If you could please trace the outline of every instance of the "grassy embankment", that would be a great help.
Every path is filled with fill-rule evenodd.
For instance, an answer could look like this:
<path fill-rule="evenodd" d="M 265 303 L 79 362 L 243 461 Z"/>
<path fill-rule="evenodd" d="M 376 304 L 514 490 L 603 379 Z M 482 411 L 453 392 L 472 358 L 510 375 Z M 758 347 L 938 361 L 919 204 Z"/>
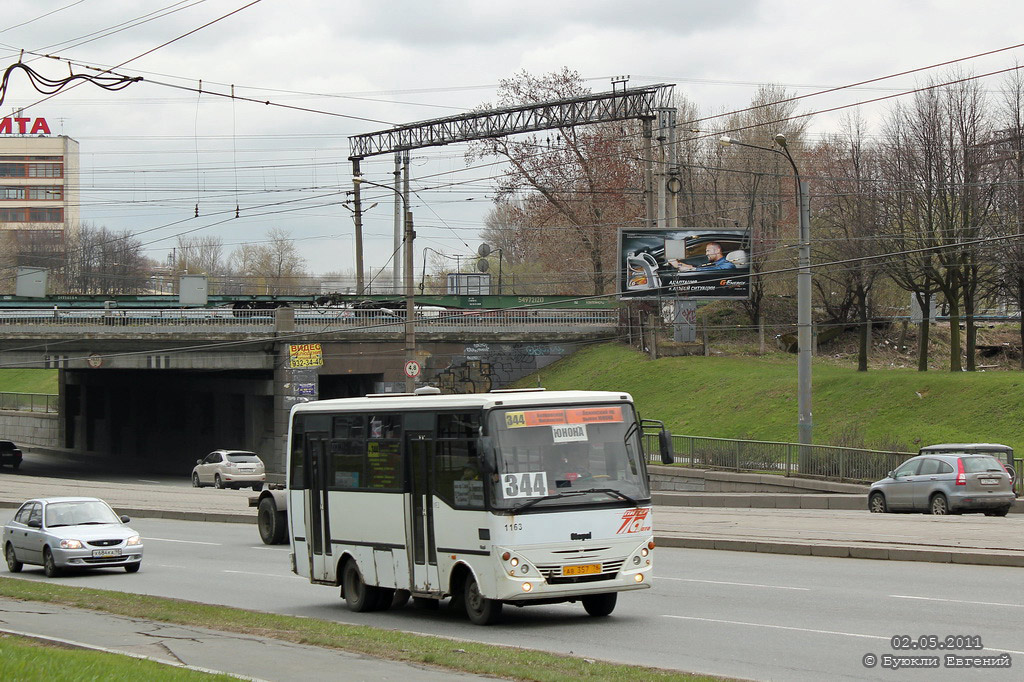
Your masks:
<path fill-rule="evenodd" d="M 5 680 L 27 681 L 32 680 L 103 680 L 107 682 L 133 682 L 139 680 L 158 682 L 221 681 L 228 682 L 238 679 L 227 675 L 217 675 L 185 669 L 157 662 L 104 652 L 64 648 L 58 645 L 44 644 L 36 640 L 0 634 L 0 672 Z"/>
<path fill-rule="evenodd" d="M 58 394 L 58 370 L 52 369 L 27 369 L 0 369 L 0 392 L 50 394 Z"/>
<path fill-rule="evenodd" d="M 793 442 L 797 440 L 796 356 L 778 354 L 762 357 L 675 357 L 650 360 L 647 355 L 618 344 L 605 344 L 586 348 L 518 382 L 520 386 L 542 385 L 549 389 L 623 390 L 632 394 L 643 417 L 663 420 L 674 434 Z M 812 399 L 815 443 L 913 451 L 922 445 L 943 442 L 996 442 L 1012 446 L 1016 452 L 1024 452 L 1024 371 L 959 373 L 889 369 L 860 373 L 822 358 L 814 358 Z"/>
<path fill-rule="evenodd" d="M 638 680 L 676 680 L 688 682 L 722 680 L 718 677 L 691 675 L 676 671 L 618 664 L 509 646 L 505 647 L 320 620 L 281 615 L 151 596 L 61 585 L 51 581 L 40 582 L 0 577 L 0 596 L 17 599 L 53 603 L 145 619 L 255 635 L 310 645 L 351 651 L 386 659 L 439 666 L 455 670 L 510 679 L 546 681 L 585 679 L 631 682 Z M 57 675 L 38 679 L 86 679 L 73 676 Z M 581 623 L 580 636 L 586 637 L 586 625 Z"/>

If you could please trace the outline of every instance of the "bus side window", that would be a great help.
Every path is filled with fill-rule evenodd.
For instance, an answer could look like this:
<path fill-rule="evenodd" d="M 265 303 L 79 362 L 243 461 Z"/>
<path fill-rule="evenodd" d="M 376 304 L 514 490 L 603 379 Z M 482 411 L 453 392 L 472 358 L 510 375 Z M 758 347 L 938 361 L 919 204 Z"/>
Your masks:
<path fill-rule="evenodd" d="M 304 452 L 303 448 L 304 436 L 304 426 L 305 420 L 303 415 L 296 415 L 293 422 L 292 430 L 290 471 L 291 475 L 289 482 L 289 487 L 296 490 L 303 489 L 307 487 L 304 477 Z"/>
<path fill-rule="evenodd" d="M 434 464 L 434 478 L 435 494 L 453 507 L 465 509 L 481 509 L 485 507 L 483 477 L 478 442 L 480 430 L 480 413 L 440 413 L 438 417 L 438 423 Z"/>
<path fill-rule="evenodd" d="M 329 447 L 330 466 L 328 470 L 328 487 L 335 489 L 357 489 L 366 485 L 366 455 L 367 451 L 366 432 L 366 415 L 346 415 L 333 416 L 333 431 Z"/>

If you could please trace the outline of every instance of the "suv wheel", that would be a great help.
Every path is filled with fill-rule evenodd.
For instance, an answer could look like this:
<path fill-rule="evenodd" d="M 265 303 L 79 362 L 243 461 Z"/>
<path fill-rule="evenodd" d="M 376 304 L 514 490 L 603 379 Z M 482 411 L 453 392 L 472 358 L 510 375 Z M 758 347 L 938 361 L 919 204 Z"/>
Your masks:
<path fill-rule="evenodd" d="M 869 511 L 873 513 L 883 513 L 887 512 L 887 506 L 884 495 L 880 492 L 876 491 L 870 495 L 868 503 Z"/>
<path fill-rule="evenodd" d="M 929 512 L 934 515 L 946 515 L 950 513 L 948 501 L 945 495 L 941 493 L 936 493 L 931 499 L 929 505 Z"/>

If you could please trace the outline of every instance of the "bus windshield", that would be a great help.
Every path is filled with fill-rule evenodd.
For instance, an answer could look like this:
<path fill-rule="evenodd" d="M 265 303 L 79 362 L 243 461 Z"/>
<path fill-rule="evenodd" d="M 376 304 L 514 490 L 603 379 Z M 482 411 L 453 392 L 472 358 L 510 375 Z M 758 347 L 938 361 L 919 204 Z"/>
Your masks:
<path fill-rule="evenodd" d="M 492 498 L 494 508 L 501 510 L 541 509 L 556 506 L 649 502 L 650 497 L 632 405 L 626 404 L 600 405 L 593 404 L 584 406 L 504 409 L 492 411 L 488 431 L 494 438 L 494 472 Z"/>

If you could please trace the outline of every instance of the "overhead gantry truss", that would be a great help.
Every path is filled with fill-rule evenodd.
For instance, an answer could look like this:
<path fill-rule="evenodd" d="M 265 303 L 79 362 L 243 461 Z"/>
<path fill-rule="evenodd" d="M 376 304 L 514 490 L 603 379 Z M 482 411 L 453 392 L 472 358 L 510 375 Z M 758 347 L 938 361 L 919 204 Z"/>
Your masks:
<path fill-rule="evenodd" d="M 352 161 L 372 156 L 421 148 L 475 140 L 496 138 L 516 134 L 605 122 L 638 119 L 650 122 L 658 116 L 658 110 L 673 107 L 673 85 L 659 84 L 532 104 L 485 110 L 398 126 L 391 129 L 349 137 Z"/>

